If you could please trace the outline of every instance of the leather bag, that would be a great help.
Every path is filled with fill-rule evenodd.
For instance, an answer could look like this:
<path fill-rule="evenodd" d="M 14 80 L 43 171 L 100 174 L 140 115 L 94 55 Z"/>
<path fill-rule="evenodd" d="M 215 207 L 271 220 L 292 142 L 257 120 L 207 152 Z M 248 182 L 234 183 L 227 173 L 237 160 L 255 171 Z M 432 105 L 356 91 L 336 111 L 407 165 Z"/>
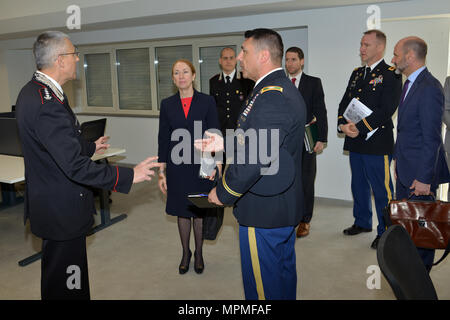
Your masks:
<path fill-rule="evenodd" d="M 388 206 L 384 211 L 386 226 L 388 227 L 393 224 L 398 224 L 403 226 L 408 232 L 416 247 L 431 249 L 445 249 L 444 255 L 435 265 L 442 261 L 448 254 L 450 250 L 450 245 L 449 241 L 450 235 L 450 202 L 417 200 L 410 200 L 405 199 L 401 200 L 391 200 Z"/>

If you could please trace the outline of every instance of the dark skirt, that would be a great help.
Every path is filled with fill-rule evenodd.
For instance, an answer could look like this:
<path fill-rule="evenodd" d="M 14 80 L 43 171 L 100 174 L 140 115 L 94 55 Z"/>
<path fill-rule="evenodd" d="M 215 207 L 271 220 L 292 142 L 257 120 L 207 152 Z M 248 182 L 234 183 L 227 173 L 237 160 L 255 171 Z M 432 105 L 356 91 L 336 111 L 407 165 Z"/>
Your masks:
<path fill-rule="evenodd" d="M 177 216 L 189 218 L 196 217 L 202 217 L 205 213 L 205 209 L 199 208 L 192 204 L 187 198 L 188 194 L 201 193 L 209 193 L 214 186 L 214 182 L 207 179 L 200 178 L 198 172 L 199 174 L 200 165 L 184 165 L 186 164 L 176 165 L 169 162 L 167 165 L 167 192 L 166 213 L 173 216 Z"/>

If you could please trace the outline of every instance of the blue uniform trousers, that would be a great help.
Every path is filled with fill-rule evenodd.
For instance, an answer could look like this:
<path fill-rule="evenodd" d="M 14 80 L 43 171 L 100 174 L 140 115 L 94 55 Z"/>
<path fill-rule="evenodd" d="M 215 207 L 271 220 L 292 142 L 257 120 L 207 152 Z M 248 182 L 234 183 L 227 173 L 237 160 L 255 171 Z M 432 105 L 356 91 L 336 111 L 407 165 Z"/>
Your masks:
<path fill-rule="evenodd" d="M 354 152 L 350 152 L 350 164 L 352 173 L 351 188 L 354 200 L 353 213 L 355 220 L 354 224 L 360 227 L 368 229 L 372 229 L 372 212 L 371 189 L 374 195 L 376 211 L 378 219 L 377 234 L 380 235 L 385 231 L 385 225 L 382 211 L 387 205 L 392 198 L 393 190 L 393 186 L 390 171 L 390 163 L 392 159 L 392 155 L 376 155 L 362 154 Z"/>
<path fill-rule="evenodd" d="M 430 272 L 434 261 L 435 255 L 435 249 L 429 249 L 416 247 L 420 256 L 428 272 Z M 413 190 L 409 189 L 409 186 L 404 186 L 397 178 L 396 185 L 396 200 L 408 199 L 410 195 Z M 410 199 L 423 200 L 430 200 L 429 196 L 417 196 L 413 195 Z M 437 186 L 431 185 L 430 190 L 435 196 L 436 194 Z"/>
<path fill-rule="evenodd" d="M 240 225 L 239 233 L 242 273 L 245 294 L 246 300 L 280 300 L 284 299 L 295 300 L 297 287 L 296 259 L 295 250 L 295 229 L 293 226 L 267 229 L 261 228 L 248 227 Z"/>

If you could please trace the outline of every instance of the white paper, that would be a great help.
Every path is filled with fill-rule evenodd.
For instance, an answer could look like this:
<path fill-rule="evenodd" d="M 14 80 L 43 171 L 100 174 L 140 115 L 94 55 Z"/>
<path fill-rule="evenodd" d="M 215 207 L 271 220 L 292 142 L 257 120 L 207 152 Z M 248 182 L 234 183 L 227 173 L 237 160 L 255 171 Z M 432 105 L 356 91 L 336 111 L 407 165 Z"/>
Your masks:
<path fill-rule="evenodd" d="M 364 118 L 368 117 L 372 112 L 372 110 L 370 109 L 360 101 L 358 99 L 354 98 L 350 101 L 350 102 L 345 111 L 343 115 L 346 119 L 356 124 Z M 375 129 L 367 133 L 365 141 L 366 140 L 367 140 L 376 132 L 378 128 Z"/>

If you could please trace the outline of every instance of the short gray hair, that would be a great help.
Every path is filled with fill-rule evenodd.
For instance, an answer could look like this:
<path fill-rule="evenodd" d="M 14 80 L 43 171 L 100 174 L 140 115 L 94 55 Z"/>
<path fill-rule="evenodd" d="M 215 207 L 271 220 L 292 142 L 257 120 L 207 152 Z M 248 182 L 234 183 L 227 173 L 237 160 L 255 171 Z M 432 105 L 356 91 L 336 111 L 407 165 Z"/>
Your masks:
<path fill-rule="evenodd" d="M 69 39 L 69 36 L 62 32 L 58 31 L 46 31 L 38 36 L 33 46 L 33 52 L 37 69 L 40 70 L 51 67 L 57 58 L 59 54 L 61 54 L 65 44 L 64 39 Z"/>

